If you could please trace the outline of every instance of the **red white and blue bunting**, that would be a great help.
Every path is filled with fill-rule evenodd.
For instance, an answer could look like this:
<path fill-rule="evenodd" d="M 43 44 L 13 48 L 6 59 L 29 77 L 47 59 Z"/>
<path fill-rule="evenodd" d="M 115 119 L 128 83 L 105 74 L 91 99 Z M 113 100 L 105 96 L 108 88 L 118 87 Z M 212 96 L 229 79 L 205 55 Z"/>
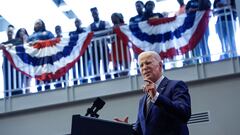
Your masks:
<path fill-rule="evenodd" d="M 48 40 L 40 41 L 33 43 L 29 43 L 21 45 L 16 46 L 9 44 L 3 49 L 4 54 L 10 62 L 12 66 L 14 66 L 17 70 L 30 77 L 33 77 L 39 80 L 46 80 L 57 79 L 66 73 L 69 69 L 73 67 L 76 62 L 80 59 L 84 52 L 87 48 L 93 36 L 93 32 L 88 33 L 86 32 L 76 36 L 72 36 L 68 38 L 56 38 Z"/>
<path fill-rule="evenodd" d="M 118 27 L 115 30 L 119 37 L 121 37 L 123 41 L 128 42 L 128 41 L 132 42 L 134 52 L 138 54 L 144 51 L 154 51 L 158 52 L 162 59 L 167 58 L 171 58 L 178 54 L 184 54 L 195 47 L 202 37 L 208 25 L 209 17 L 209 11 L 199 11 L 168 18 L 154 19 L 138 23 L 135 23 Z"/>

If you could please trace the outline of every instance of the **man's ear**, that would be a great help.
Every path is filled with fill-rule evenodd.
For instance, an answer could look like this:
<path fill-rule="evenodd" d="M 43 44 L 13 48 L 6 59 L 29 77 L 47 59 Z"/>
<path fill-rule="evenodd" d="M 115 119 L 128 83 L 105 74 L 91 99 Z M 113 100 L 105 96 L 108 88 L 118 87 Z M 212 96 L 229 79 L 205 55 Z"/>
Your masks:
<path fill-rule="evenodd" d="M 162 64 L 164 63 L 160 62 L 159 61 L 159 65 L 162 69 Z"/>

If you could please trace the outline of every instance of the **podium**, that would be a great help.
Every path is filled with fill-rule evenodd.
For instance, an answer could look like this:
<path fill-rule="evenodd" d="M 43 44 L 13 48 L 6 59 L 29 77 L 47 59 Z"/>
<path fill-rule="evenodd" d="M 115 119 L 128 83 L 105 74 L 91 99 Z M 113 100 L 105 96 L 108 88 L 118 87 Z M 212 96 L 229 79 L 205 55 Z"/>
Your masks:
<path fill-rule="evenodd" d="M 72 124 L 71 131 L 71 135 L 132 135 L 133 131 L 132 125 L 128 124 L 111 121 L 105 120 L 89 117 L 87 117 L 79 115 L 73 115 L 72 118 Z"/>

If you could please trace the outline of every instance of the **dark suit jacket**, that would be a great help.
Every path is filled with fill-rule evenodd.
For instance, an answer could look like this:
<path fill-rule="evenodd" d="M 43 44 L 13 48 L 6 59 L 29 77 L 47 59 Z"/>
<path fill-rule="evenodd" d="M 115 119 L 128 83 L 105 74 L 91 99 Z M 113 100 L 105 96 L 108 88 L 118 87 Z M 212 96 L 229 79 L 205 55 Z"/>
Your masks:
<path fill-rule="evenodd" d="M 188 127 L 187 126 L 187 122 L 189 119 L 191 115 L 191 108 L 190 97 L 187 86 L 183 81 L 180 81 L 170 80 L 165 77 L 164 78 L 157 89 L 158 90 L 159 94 L 158 98 L 155 103 L 151 103 L 150 108 L 147 114 L 146 115 L 145 108 L 145 104 L 147 97 L 147 95 L 145 95 L 141 98 L 139 103 L 138 118 L 136 123 L 135 126 L 136 133 L 134 134 L 141 135 L 189 135 Z"/>

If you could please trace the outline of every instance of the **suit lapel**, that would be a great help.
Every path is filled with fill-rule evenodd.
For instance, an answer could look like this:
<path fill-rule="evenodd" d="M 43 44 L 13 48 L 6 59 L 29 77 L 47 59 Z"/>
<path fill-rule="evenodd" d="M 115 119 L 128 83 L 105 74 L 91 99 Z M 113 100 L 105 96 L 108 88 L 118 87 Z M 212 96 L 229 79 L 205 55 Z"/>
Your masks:
<path fill-rule="evenodd" d="M 162 92 L 164 92 L 169 80 L 167 77 L 164 77 L 159 86 L 157 89 L 157 91 L 158 91 L 160 95 L 164 93 Z"/>
<path fill-rule="evenodd" d="M 143 99 L 142 103 L 143 101 L 142 106 L 142 110 L 145 120 L 147 118 L 146 115 L 147 117 L 146 110 L 146 106 L 147 94 L 145 94 L 143 98 Z"/>

